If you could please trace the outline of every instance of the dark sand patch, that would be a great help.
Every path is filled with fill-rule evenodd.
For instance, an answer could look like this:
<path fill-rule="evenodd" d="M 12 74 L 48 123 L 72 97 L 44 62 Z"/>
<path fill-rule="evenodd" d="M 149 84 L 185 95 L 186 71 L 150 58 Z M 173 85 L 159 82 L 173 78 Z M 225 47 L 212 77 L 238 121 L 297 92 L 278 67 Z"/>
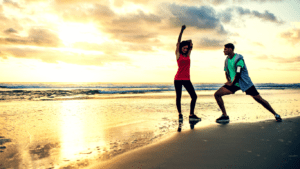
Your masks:
<path fill-rule="evenodd" d="M 188 131 L 179 133 L 167 140 L 154 145 L 149 146 L 123 154 L 108 162 L 92 167 L 94 169 L 112 169 L 137 168 L 174 169 L 191 168 L 212 169 L 239 168 L 247 169 L 284 168 L 288 169 L 297 167 L 300 163 L 300 146 L 299 142 L 300 136 L 300 117 L 285 119 L 280 123 L 273 121 L 275 120 L 253 123 L 239 123 L 223 125 L 218 124 L 203 128 L 198 128 Z"/>

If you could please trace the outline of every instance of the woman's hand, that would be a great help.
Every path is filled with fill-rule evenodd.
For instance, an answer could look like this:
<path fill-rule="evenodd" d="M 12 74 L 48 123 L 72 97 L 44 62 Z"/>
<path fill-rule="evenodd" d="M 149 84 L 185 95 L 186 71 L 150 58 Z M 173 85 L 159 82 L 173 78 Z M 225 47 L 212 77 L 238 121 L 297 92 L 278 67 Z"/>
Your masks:
<path fill-rule="evenodd" d="M 192 40 L 189 40 L 190 44 L 190 48 L 193 48 L 193 45 Z"/>

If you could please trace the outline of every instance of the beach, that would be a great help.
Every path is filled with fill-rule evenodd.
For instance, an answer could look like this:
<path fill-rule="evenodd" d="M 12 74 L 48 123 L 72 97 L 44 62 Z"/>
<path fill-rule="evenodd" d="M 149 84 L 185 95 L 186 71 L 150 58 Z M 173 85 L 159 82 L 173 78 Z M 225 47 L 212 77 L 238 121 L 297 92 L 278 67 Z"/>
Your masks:
<path fill-rule="evenodd" d="M 246 168 L 247 163 L 252 168 L 271 168 L 266 166 L 275 162 L 284 168 L 293 166 L 299 159 L 299 148 L 297 140 L 299 138 L 300 90 L 259 90 L 262 97 L 268 101 L 277 113 L 281 115 L 284 121 L 276 124 L 274 116 L 251 98 L 240 91 L 233 95 L 224 97 L 225 105 L 231 121 L 228 125 L 221 125 L 214 122 L 222 113 L 216 103 L 213 96 L 214 91 L 196 91 L 198 96 L 195 112 L 202 120 L 192 130 L 188 121 L 190 98 L 186 91 L 183 92 L 182 103 L 182 110 L 184 119 L 181 133 L 177 132 L 178 124 L 178 115 L 175 102 L 175 92 L 143 93 L 135 93 L 75 98 L 64 98 L 54 99 L 50 96 L 47 100 L 43 99 L 35 100 L 5 100 L 0 102 L 1 109 L 0 118 L 1 127 L 0 132 L 0 167 L 8 169 L 12 168 L 16 169 L 47 168 L 55 169 L 70 168 L 176 168 L 223 168 L 230 165 L 237 168 Z"/>
<path fill-rule="evenodd" d="M 268 121 L 253 123 L 238 123 L 227 125 L 216 125 L 196 129 L 181 133 L 178 133 L 171 138 L 158 144 L 146 147 L 117 157 L 113 160 L 90 168 L 97 169 L 122 169 L 127 168 L 142 169 L 146 168 L 163 169 L 161 168 L 170 169 L 197 168 L 210 169 L 226 169 L 230 168 L 235 169 L 245 169 L 286 168 L 284 169 L 297 168 L 300 163 L 299 129 L 300 117 L 295 118 L 289 118 L 280 123 L 273 121 Z"/>

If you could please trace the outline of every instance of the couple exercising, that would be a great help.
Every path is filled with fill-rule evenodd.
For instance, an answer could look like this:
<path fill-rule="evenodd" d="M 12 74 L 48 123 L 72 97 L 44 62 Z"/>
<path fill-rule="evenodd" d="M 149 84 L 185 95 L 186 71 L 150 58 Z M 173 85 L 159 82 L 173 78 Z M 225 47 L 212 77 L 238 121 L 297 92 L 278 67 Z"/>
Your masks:
<path fill-rule="evenodd" d="M 226 56 L 224 70 L 227 81 L 224 86 L 223 86 L 215 92 L 214 96 L 222 112 L 222 116 L 215 121 L 218 123 L 229 123 L 229 117 L 227 114 L 222 97 L 222 96 L 226 95 L 233 94 L 240 89 L 248 95 L 252 96 L 254 99 L 272 113 L 275 117 L 276 121 L 282 121 L 281 117 L 275 112 L 269 103 L 260 96 L 250 78 L 248 74 L 248 71 L 242 55 L 234 53 L 234 44 L 229 43 L 224 46 L 224 55 L 228 55 Z M 182 34 L 186 27 L 187 26 L 183 25 L 180 32 L 176 49 L 175 53 L 178 66 L 178 69 L 174 82 L 176 94 L 176 104 L 179 115 L 179 120 L 182 120 L 183 118 L 181 110 L 181 104 L 182 86 L 184 86 L 188 92 L 191 98 L 189 121 L 201 121 L 201 118 L 197 117 L 194 113 L 195 106 L 197 98 L 194 88 L 190 80 L 190 55 L 193 47 L 192 40 L 185 41 L 181 41 Z"/>

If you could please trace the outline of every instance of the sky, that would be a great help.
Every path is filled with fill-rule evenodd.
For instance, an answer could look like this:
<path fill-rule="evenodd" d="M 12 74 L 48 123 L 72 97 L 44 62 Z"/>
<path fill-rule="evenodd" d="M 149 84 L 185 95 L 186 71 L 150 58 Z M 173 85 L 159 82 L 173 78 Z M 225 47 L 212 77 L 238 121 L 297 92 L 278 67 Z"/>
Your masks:
<path fill-rule="evenodd" d="M 162 0 L 158 1 L 142 0 L 61 0 L 0 0 L 0 82 L 111 82 L 172 83 L 178 68 L 175 53 L 177 40 L 182 25 L 186 25 L 182 40 L 192 39 L 194 47 L 191 56 L 191 83 L 222 83 L 226 81 L 224 70 L 224 62 L 226 57 L 223 53 L 224 44 L 232 42 L 235 46 L 235 52 L 243 55 L 251 78 L 254 83 L 300 83 L 300 0 Z"/>

